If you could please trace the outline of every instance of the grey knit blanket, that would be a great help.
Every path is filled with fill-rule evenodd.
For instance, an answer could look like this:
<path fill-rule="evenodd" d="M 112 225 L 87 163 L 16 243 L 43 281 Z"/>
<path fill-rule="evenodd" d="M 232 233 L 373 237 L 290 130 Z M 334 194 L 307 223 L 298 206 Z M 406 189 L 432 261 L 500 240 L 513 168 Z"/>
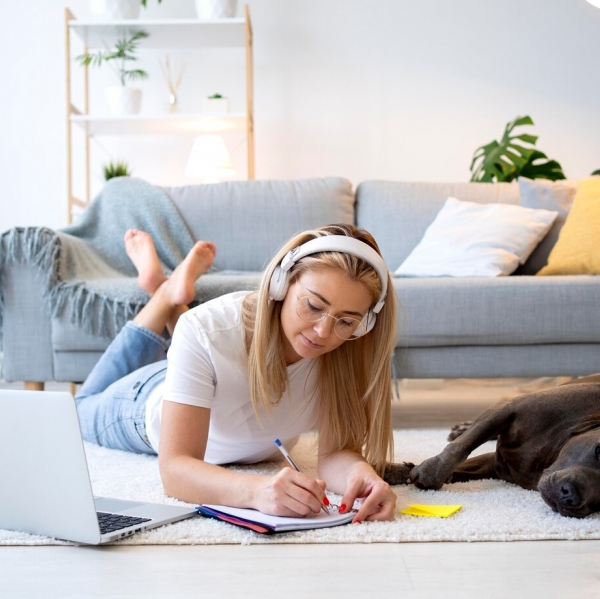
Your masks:
<path fill-rule="evenodd" d="M 135 228 L 149 232 L 154 241 L 160 261 L 166 271 L 172 271 L 192 248 L 194 240 L 186 224 L 172 200 L 163 190 L 142 180 L 129 177 L 118 177 L 110 180 L 86 209 L 77 223 L 59 231 L 41 227 L 15 228 L 2 234 L 0 246 L 0 335 L 1 339 L 3 310 L 2 275 L 7 265 L 31 264 L 38 270 L 42 284 L 43 297 L 50 316 L 58 316 L 68 309 L 70 321 L 87 332 L 105 337 L 111 337 L 148 302 L 148 295 L 137 286 L 137 271 L 126 254 L 123 238 L 128 228 Z"/>

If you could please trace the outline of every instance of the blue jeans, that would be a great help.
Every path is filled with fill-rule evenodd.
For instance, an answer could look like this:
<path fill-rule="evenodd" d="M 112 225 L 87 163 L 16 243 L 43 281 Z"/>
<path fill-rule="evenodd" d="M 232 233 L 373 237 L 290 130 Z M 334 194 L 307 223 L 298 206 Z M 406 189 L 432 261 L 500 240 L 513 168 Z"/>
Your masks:
<path fill-rule="evenodd" d="M 145 415 L 146 402 L 152 390 L 165 379 L 167 362 L 166 355 L 170 342 L 152 331 L 130 320 L 117 335 L 98 362 L 75 397 L 83 438 L 98 445 L 138 453 L 156 455 L 146 436 Z"/>

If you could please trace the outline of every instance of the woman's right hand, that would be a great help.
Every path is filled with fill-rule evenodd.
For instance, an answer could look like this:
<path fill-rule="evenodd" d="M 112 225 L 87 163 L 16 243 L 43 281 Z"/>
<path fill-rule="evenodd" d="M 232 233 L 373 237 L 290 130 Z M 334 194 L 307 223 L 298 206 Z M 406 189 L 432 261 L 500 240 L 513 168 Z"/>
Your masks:
<path fill-rule="evenodd" d="M 255 507 L 261 512 L 277 516 L 292 517 L 300 517 L 313 516 L 319 513 L 325 497 L 325 491 L 326 485 L 325 481 L 316 479 L 288 467 L 285 467 L 274 476 L 266 478 L 258 482 L 255 492 Z"/>

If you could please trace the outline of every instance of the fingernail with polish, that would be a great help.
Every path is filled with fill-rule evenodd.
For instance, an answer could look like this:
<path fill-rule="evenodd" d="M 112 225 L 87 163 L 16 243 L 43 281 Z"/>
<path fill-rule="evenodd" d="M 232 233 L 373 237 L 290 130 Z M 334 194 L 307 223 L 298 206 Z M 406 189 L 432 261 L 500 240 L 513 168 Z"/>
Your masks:
<path fill-rule="evenodd" d="M 340 514 L 345 512 L 347 508 L 346 504 L 342 504 L 339 509 Z"/>
<path fill-rule="evenodd" d="M 323 504 L 326 506 L 329 506 L 330 504 L 329 500 L 328 500 L 327 496 L 324 496 L 323 500 Z"/>
<path fill-rule="evenodd" d="M 361 524 L 361 521 L 359 520 L 354 520 L 353 519 L 352 524 Z"/>

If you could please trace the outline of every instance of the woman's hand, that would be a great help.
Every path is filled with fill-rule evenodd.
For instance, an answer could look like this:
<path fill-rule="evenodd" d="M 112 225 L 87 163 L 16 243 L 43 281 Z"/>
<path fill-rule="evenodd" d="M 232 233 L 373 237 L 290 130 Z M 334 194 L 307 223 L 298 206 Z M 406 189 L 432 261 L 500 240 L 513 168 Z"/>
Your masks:
<path fill-rule="evenodd" d="M 259 481 L 255 489 L 255 507 L 261 512 L 278 516 L 295 517 L 313 516 L 319 513 L 325 496 L 325 481 L 317 480 L 301 472 L 285 467 L 274 476 Z"/>
<path fill-rule="evenodd" d="M 357 461 L 348 469 L 346 487 L 340 506 L 340 513 L 351 509 L 356 499 L 362 499 L 362 504 L 352 522 L 357 523 L 364 521 L 391 520 L 393 516 L 397 497 L 388 484 L 381 479 L 369 464 L 363 461 Z"/>

